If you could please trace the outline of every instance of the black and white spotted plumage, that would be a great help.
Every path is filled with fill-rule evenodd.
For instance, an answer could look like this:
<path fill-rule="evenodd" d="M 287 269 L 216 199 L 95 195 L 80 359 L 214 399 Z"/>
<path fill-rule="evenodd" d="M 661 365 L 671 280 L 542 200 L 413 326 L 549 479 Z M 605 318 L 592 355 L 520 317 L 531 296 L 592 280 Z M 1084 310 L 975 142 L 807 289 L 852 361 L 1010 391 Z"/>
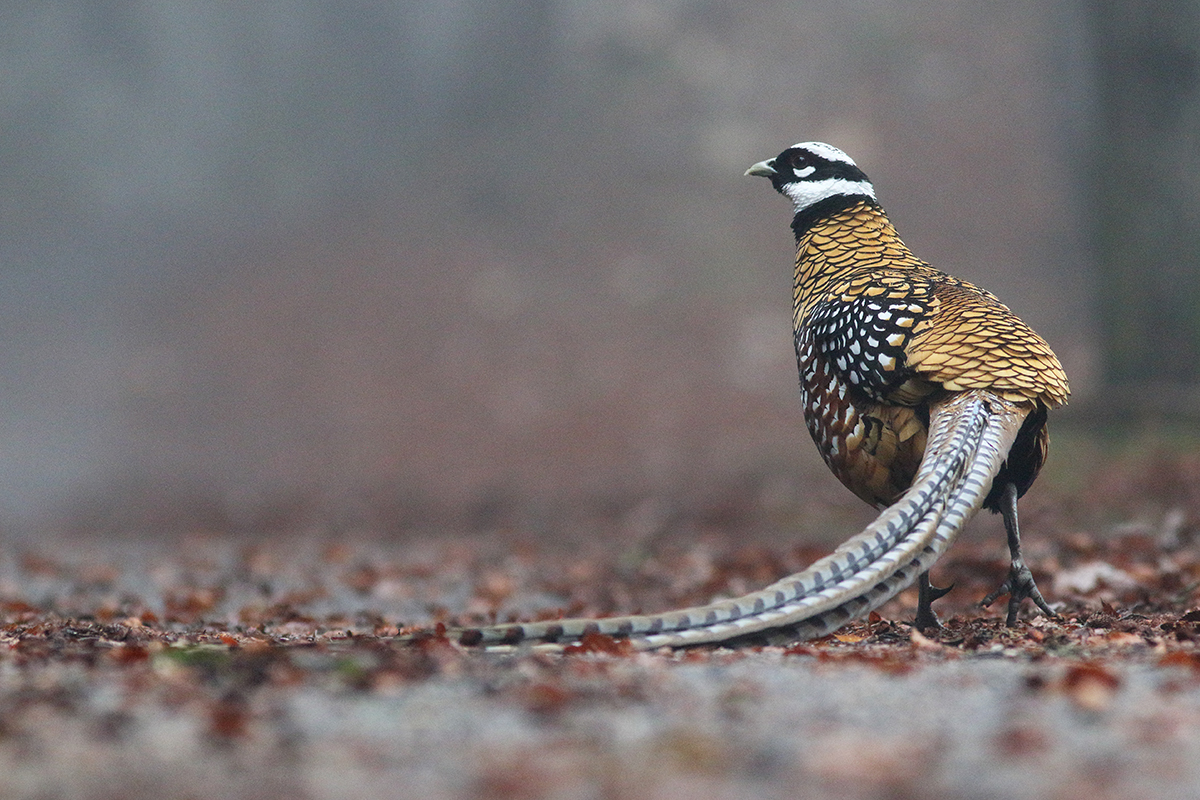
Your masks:
<path fill-rule="evenodd" d="M 926 307 L 912 298 L 891 299 L 860 296 L 852 299 L 836 298 L 816 303 L 807 320 L 818 355 L 827 360 L 855 391 L 873 400 L 884 402 L 892 399 L 892 393 L 913 373 L 906 364 L 905 349 L 909 342 L 914 326 L 928 316 Z"/>

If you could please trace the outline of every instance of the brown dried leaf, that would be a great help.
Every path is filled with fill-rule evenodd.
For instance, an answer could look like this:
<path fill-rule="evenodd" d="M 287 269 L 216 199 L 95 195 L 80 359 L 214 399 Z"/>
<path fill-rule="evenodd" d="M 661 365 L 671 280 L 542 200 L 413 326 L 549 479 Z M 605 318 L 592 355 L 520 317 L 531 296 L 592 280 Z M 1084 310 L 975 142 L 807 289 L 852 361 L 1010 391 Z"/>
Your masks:
<path fill-rule="evenodd" d="M 1200 672 L 1200 653 L 1175 650 L 1166 654 L 1159 659 L 1158 664 L 1161 667 L 1184 667 L 1192 670 L 1196 672 Z"/>
<path fill-rule="evenodd" d="M 1109 670 L 1093 662 L 1086 662 L 1070 666 L 1062 680 L 1062 687 L 1068 698 L 1080 708 L 1091 712 L 1101 712 L 1109 707 L 1120 685 L 1120 678 Z"/>
<path fill-rule="evenodd" d="M 939 651 L 945 648 L 939 641 L 930 638 L 926 636 L 914 627 L 910 633 L 910 639 L 913 649 L 929 651 Z"/>
<path fill-rule="evenodd" d="M 632 642 L 626 639 L 617 639 L 611 636 L 594 632 L 588 632 L 583 635 L 578 643 L 569 645 L 564 648 L 563 653 L 569 655 L 590 654 L 595 653 L 608 655 L 623 656 L 631 655 L 635 652 Z"/>
<path fill-rule="evenodd" d="M 549 715 L 559 712 L 576 696 L 562 681 L 540 681 L 527 686 L 522 694 L 525 705 L 531 712 L 541 715 Z"/>

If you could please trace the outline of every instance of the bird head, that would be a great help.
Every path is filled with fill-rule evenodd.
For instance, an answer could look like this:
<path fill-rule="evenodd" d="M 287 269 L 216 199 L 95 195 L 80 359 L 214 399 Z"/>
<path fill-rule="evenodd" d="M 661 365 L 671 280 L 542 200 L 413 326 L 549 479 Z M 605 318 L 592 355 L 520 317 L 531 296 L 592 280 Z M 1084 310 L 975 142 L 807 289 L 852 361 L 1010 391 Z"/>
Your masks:
<path fill-rule="evenodd" d="M 792 199 L 797 214 L 825 199 L 837 196 L 863 196 L 875 199 L 874 189 L 869 179 L 849 156 L 836 147 L 820 142 L 806 142 L 793 145 L 775 157 L 755 164 L 746 171 L 746 175 L 768 177 L 776 191 Z"/>

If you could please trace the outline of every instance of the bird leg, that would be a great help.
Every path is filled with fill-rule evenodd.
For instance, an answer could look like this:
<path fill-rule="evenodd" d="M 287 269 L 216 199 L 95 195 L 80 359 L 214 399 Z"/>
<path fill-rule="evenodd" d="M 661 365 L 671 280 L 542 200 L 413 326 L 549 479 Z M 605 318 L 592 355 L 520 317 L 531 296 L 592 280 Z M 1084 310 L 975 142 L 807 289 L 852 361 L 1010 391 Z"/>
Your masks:
<path fill-rule="evenodd" d="M 1027 598 L 1031 599 L 1040 610 L 1051 618 L 1057 618 L 1056 614 L 1052 611 L 1037 587 L 1031 572 L 1022 559 L 1017 511 L 1017 486 L 1010 482 L 1005 487 L 1002 497 L 1000 508 L 1006 531 L 1011 560 L 1009 573 L 1002 585 L 995 591 L 986 596 L 980 604 L 987 608 L 999 597 L 1005 594 L 1009 595 L 1006 622 L 1006 626 L 1015 626 L 1020 605 Z"/>
<path fill-rule="evenodd" d="M 943 627 L 936 613 L 932 608 L 932 602 L 948 594 L 953 589 L 953 584 L 947 587 L 934 587 L 930 580 L 928 571 L 921 573 L 918 583 L 919 597 L 916 618 L 914 624 L 918 630 L 939 630 Z"/>

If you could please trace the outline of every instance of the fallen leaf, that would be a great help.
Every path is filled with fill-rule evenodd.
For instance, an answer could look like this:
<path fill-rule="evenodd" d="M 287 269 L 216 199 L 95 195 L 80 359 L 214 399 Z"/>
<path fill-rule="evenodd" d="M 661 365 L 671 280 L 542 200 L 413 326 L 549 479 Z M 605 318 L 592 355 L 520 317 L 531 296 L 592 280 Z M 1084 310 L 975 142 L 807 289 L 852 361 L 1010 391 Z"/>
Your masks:
<path fill-rule="evenodd" d="M 1078 707 L 1084 710 L 1097 713 L 1106 710 L 1111 704 L 1120 685 L 1120 680 L 1115 674 L 1100 665 L 1090 662 L 1086 662 L 1070 666 L 1063 678 L 1061 685 L 1068 698 Z"/>
<path fill-rule="evenodd" d="M 1092 561 L 1077 566 L 1071 569 L 1064 570 L 1055 575 L 1053 581 L 1053 590 L 1055 594 L 1088 594 L 1103 586 L 1117 590 L 1129 590 L 1137 587 L 1136 581 L 1126 572 L 1108 563 L 1100 561 Z"/>
<path fill-rule="evenodd" d="M 1200 673 L 1200 653 L 1180 651 L 1177 650 L 1167 653 L 1159 659 L 1158 665 L 1162 667 L 1184 667 Z"/>
<path fill-rule="evenodd" d="M 910 634 L 910 640 L 914 648 L 919 650 L 934 651 L 938 651 L 945 648 L 939 641 L 929 638 L 914 627 Z"/>
<path fill-rule="evenodd" d="M 609 635 L 589 631 L 582 636 L 579 643 L 567 645 L 562 652 L 569 655 L 588 654 L 595 653 L 599 654 L 623 656 L 634 654 L 633 643 L 626 639 L 619 640 Z"/>

